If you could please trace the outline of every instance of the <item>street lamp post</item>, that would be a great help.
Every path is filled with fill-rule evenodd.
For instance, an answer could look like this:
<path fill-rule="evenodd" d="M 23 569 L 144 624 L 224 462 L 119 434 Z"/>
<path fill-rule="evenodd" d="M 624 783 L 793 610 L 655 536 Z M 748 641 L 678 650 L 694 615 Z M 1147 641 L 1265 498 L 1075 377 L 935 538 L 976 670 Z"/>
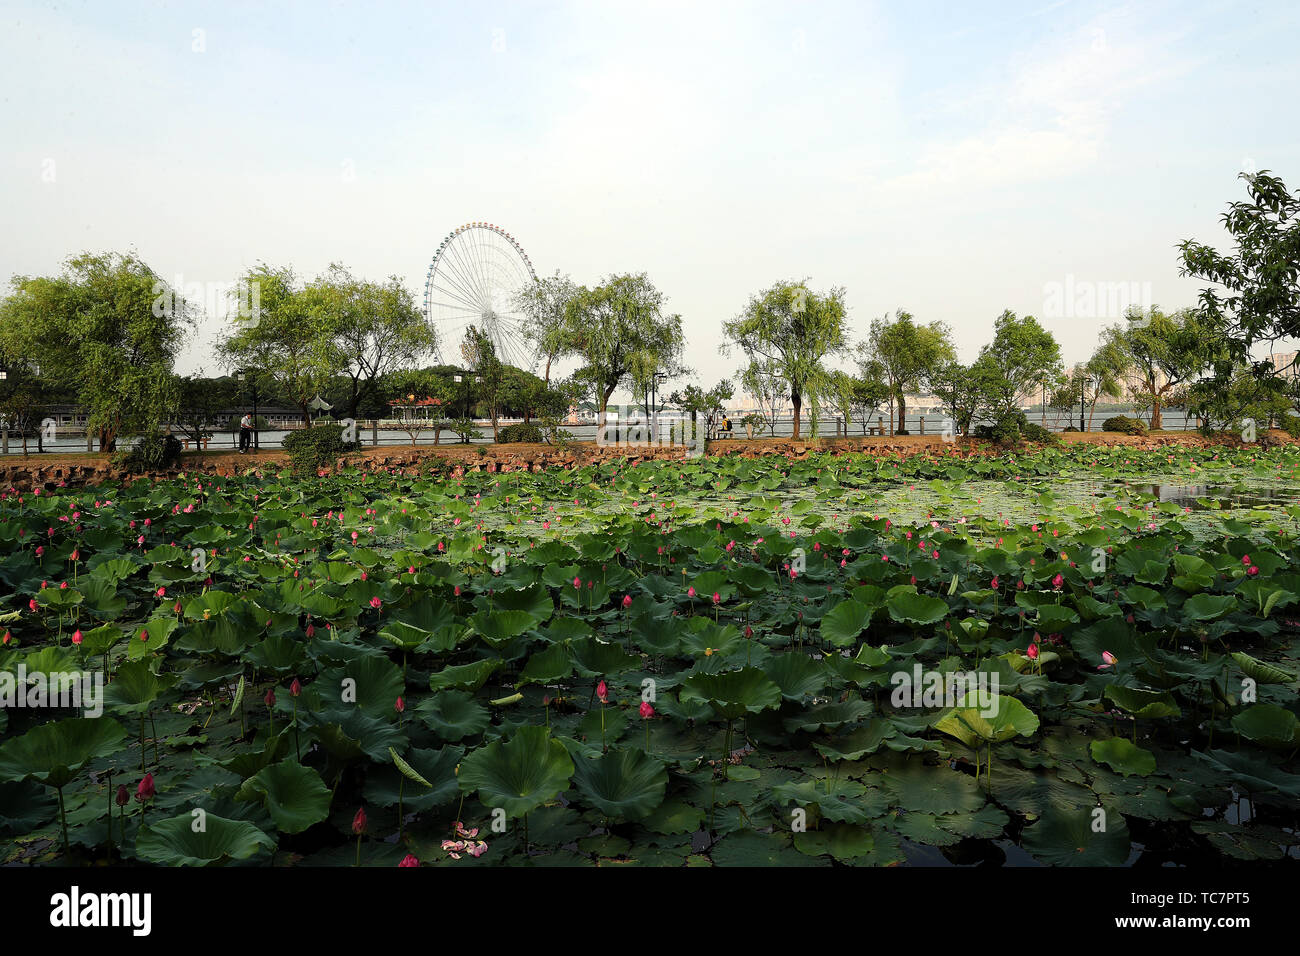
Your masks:
<path fill-rule="evenodd" d="M 1086 377 L 1081 374 L 1080 379 L 1080 394 L 1081 398 L 1080 417 L 1080 422 L 1079 431 L 1083 432 L 1085 428 L 1085 408 L 1086 400 L 1085 395 Z"/>

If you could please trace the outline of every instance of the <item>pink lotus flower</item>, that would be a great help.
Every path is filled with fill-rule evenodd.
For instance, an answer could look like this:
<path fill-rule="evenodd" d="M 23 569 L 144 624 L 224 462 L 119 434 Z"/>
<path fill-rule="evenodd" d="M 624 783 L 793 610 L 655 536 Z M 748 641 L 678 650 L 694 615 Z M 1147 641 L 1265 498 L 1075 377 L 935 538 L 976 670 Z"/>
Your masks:
<path fill-rule="evenodd" d="M 352 832 L 359 836 L 365 831 L 367 824 L 367 817 L 363 808 L 359 808 L 352 822 Z"/>
<path fill-rule="evenodd" d="M 405 706 L 403 697 L 399 695 L 396 700 L 394 705 L 395 709 L 399 714 L 404 712 Z"/>
<path fill-rule="evenodd" d="M 291 697 L 297 698 L 301 693 L 302 687 L 300 681 L 295 677 L 290 686 L 290 691 Z"/>
<path fill-rule="evenodd" d="M 1249 554 L 1244 554 L 1241 559 L 1241 563 L 1245 566 L 1249 566 L 1251 563 L 1251 559 Z M 39 554 L 39 548 L 38 551 Z"/>
<path fill-rule="evenodd" d="M 1254 576 L 1258 575 L 1259 571 L 1257 566 L 1251 565 L 1247 570 L 1247 574 L 1250 576 Z"/>
<path fill-rule="evenodd" d="M 639 714 L 642 719 L 649 719 L 653 717 L 655 713 L 655 711 L 648 701 L 643 700 L 639 707 Z"/>
<path fill-rule="evenodd" d="M 694 599 L 696 592 L 693 586 L 691 587 L 688 587 L 688 598 Z"/>
<path fill-rule="evenodd" d="M 377 610 L 382 607 L 382 600 L 377 596 L 370 598 L 369 605 L 373 608 Z"/>
<path fill-rule="evenodd" d="M 276 702 L 276 697 L 273 688 L 269 688 L 264 698 L 265 705 L 269 708 L 273 708 Z"/>
<path fill-rule="evenodd" d="M 83 639 L 82 632 L 78 629 L 72 634 L 71 640 L 74 645 L 80 645 Z"/>
<path fill-rule="evenodd" d="M 630 595 L 625 595 L 622 601 L 622 607 L 625 609 L 629 608 L 633 602 L 633 600 Z"/>
<path fill-rule="evenodd" d="M 608 703 L 608 688 L 606 682 L 602 679 L 598 684 L 596 688 L 597 698 L 603 703 Z"/>
<path fill-rule="evenodd" d="M 1117 657 L 1107 650 L 1102 652 L 1103 664 L 1098 665 L 1098 669 L 1102 670 L 1107 669 L 1117 664 Z"/>
<path fill-rule="evenodd" d="M 714 592 L 712 596 L 712 601 L 714 605 L 720 604 L 720 596 L 718 592 Z"/>
<path fill-rule="evenodd" d="M 1028 646 L 1027 653 L 1027 657 L 1031 660 L 1037 660 L 1039 655 L 1039 647 L 1037 643 L 1032 643 Z"/>
<path fill-rule="evenodd" d="M 419 867 L 420 865 L 418 858 L 411 854 L 407 854 L 398 864 L 398 868 Z"/>
<path fill-rule="evenodd" d="M 156 793 L 155 783 L 151 773 L 146 773 L 137 786 L 136 798 L 140 803 L 153 799 Z"/>

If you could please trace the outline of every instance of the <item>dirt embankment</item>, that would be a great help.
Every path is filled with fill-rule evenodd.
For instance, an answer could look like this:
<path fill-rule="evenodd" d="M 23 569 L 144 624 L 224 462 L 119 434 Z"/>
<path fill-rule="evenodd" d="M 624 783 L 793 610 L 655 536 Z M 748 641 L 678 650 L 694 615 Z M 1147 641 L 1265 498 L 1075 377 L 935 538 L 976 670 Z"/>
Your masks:
<path fill-rule="evenodd" d="M 563 448 L 542 444 L 406 446 L 373 447 L 337 460 L 335 470 L 350 467 L 364 471 L 421 474 L 436 471 L 455 477 L 470 471 L 505 472 L 573 467 L 614 458 L 626 458 L 634 462 L 658 459 L 682 459 L 687 455 L 681 446 L 627 448 L 614 446 L 601 447 L 591 442 L 573 442 Z M 275 473 L 288 466 L 287 454 L 276 449 L 241 455 L 233 451 L 195 451 L 185 453 L 179 466 L 171 471 L 133 475 L 111 461 L 111 455 L 90 453 L 11 456 L 0 460 L 0 489 L 108 484 L 133 477 L 162 478 L 181 474 L 229 476 L 253 472 Z M 998 453 L 991 445 L 963 439 L 948 443 L 940 435 L 828 438 L 724 439 L 710 443 L 706 455 L 752 457 L 776 455 L 799 459 L 818 452 L 909 456 L 919 454 L 947 454 L 957 458 Z M 1150 451 L 1173 446 L 1202 447 L 1230 442 L 1212 440 L 1195 433 L 1171 432 L 1140 436 L 1093 432 L 1061 434 L 1064 443 L 1106 447 L 1127 446 L 1137 451 Z M 1287 434 L 1274 430 L 1264 436 L 1264 444 L 1296 444 Z"/>

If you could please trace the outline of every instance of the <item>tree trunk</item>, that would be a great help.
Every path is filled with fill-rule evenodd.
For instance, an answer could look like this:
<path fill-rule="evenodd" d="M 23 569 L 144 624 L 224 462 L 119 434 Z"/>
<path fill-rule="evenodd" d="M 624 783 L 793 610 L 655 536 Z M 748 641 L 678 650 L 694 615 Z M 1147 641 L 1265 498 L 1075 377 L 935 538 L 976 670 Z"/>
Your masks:
<path fill-rule="evenodd" d="M 1159 430 L 1162 428 L 1161 405 L 1161 400 L 1159 394 L 1154 394 L 1151 419 L 1149 430 Z"/>
<path fill-rule="evenodd" d="M 906 431 L 906 403 L 905 396 L 901 389 L 898 396 L 898 432 Z"/>
<path fill-rule="evenodd" d="M 800 438 L 801 430 L 801 419 L 802 397 L 800 393 L 796 391 L 792 391 L 791 397 L 793 413 L 793 429 L 792 438 L 796 440 Z"/>

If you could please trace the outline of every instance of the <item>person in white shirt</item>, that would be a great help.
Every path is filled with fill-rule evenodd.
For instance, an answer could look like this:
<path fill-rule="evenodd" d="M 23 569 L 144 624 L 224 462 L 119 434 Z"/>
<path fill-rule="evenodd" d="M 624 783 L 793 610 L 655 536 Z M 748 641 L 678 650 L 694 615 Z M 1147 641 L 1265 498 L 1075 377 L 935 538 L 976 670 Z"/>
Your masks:
<path fill-rule="evenodd" d="M 239 425 L 239 452 L 242 454 L 248 451 L 251 441 L 253 423 L 251 415 L 246 413 L 241 419 Z"/>

